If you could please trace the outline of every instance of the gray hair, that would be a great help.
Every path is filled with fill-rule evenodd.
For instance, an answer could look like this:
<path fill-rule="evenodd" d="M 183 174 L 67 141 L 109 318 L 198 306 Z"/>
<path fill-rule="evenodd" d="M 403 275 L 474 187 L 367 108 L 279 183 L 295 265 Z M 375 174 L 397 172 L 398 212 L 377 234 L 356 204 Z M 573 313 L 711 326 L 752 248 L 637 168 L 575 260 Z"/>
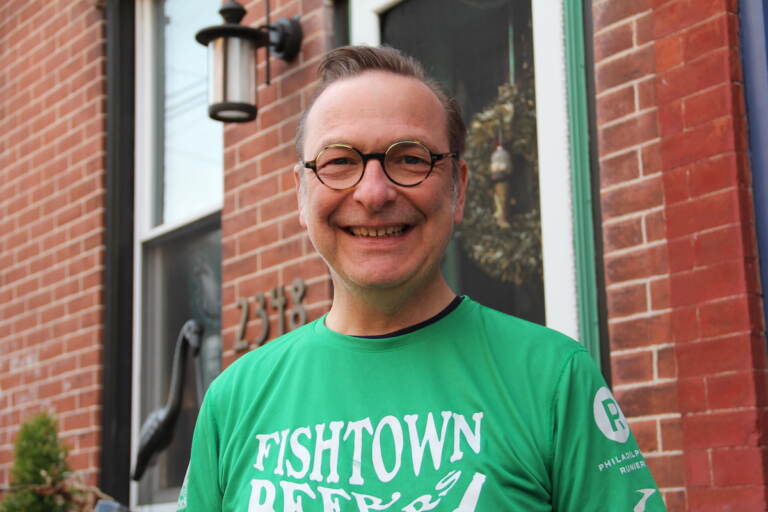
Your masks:
<path fill-rule="evenodd" d="M 449 143 L 449 151 L 462 154 L 465 148 L 466 128 L 457 102 L 441 85 L 427 75 L 422 65 L 415 59 L 391 47 L 354 46 L 346 46 L 332 50 L 324 56 L 318 67 L 318 74 L 320 78 L 320 85 L 310 103 L 303 113 L 298 124 L 295 143 L 299 158 L 303 160 L 305 126 L 308 115 L 318 97 L 334 82 L 357 76 L 367 71 L 384 71 L 403 76 L 415 78 L 427 86 L 435 95 L 444 109 L 447 123 L 446 130 Z"/>

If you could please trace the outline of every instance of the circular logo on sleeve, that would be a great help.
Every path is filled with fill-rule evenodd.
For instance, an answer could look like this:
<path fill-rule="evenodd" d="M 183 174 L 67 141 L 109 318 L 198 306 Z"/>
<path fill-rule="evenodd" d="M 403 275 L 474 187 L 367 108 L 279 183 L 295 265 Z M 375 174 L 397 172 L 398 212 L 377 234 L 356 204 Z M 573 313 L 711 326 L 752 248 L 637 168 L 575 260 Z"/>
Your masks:
<path fill-rule="evenodd" d="M 623 443 L 627 441 L 630 431 L 627 421 L 619 406 L 608 387 L 603 386 L 597 391 L 594 398 L 593 405 L 594 418 L 597 425 L 601 432 L 609 439 L 616 442 Z"/>

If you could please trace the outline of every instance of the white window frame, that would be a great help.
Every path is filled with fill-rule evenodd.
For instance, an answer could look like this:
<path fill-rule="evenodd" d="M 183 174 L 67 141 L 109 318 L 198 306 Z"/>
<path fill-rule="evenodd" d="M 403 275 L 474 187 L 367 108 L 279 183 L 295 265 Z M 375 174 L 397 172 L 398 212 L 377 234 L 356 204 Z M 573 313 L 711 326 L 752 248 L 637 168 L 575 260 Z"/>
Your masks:
<path fill-rule="evenodd" d="M 573 214 L 571 184 L 570 140 L 568 130 L 567 85 L 564 24 L 562 0 L 532 0 L 532 11 L 535 87 L 537 110 L 538 158 L 542 240 L 542 257 L 546 322 L 548 326 L 574 338 L 579 338 L 578 302 L 573 232 Z M 350 13 L 350 44 L 379 45 L 381 40 L 379 15 L 404 0 L 351 0 L 349 5 Z"/>
<path fill-rule="evenodd" d="M 214 206 L 200 210 L 189 216 L 152 227 L 155 190 L 154 172 L 159 164 L 156 156 L 159 152 L 156 128 L 159 121 L 155 84 L 156 78 L 153 64 L 155 24 L 154 5 L 158 0 L 136 0 L 136 37 L 135 66 L 136 74 L 135 119 L 135 186 L 134 207 L 135 213 L 134 244 L 133 325 L 133 356 L 131 434 L 131 468 L 135 460 L 138 449 L 140 427 L 144 419 L 141 415 L 142 365 L 143 302 L 144 248 L 147 243 L 169 233 L 183 228 L 216 213 L 220 213 L 223 205 L 223 196 Z M 148 505 L 138 505 L 139 482 L 130 481 L 130 509 L 139 512 L 172 512 L 176 510 L 176 502 Z"/>

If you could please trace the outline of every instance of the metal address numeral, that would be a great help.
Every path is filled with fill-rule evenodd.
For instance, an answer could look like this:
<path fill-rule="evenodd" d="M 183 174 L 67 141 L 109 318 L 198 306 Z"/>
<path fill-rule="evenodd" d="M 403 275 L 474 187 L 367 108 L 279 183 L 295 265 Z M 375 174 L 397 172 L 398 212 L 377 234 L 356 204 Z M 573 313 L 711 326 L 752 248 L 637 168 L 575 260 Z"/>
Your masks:
<path fill-rule="evenodd" d="M 284 316 L 286 303 L 284 292 L 282 287 L 279 286 L 272 289 L 270 293 L 270 297 L 272 304 L 272 309 L 278 310 L 278 336 L 285 333 L 285 320 Z"/>
<path fill-rule="evenodd" d="M 249 314 L 249 304 L 247 299 L 242 298 L 237 301 L 237 307 L 242 310 L 240 319 L 240 323 L 234 348 L 235 351 L 240 352 L 248 349 L 249 345 L 245 338 Z"/>
<path fill-rule="evenodd" d="M 306 292 L 306 285 L 302 279 L 296 278 L 288 288 L 291 298 L 293 306 L 288 311 L 288 318 L 290 331 L 307 323 L 307 312 L 302 303 L 304 297 Z"/>
<path fill-rule="evenodd" d="M 263 293 L 259 293 L 254 296 L 257 305 L 256 314 L 261 320 L 262 324 L 262 331 L 259 337 L 255 340 L 255 344 L 259 346 L 263 345 L 267 339 L 269 335 L 270 326 L 269 319 L 266 307 L 266 300 Z"/>

